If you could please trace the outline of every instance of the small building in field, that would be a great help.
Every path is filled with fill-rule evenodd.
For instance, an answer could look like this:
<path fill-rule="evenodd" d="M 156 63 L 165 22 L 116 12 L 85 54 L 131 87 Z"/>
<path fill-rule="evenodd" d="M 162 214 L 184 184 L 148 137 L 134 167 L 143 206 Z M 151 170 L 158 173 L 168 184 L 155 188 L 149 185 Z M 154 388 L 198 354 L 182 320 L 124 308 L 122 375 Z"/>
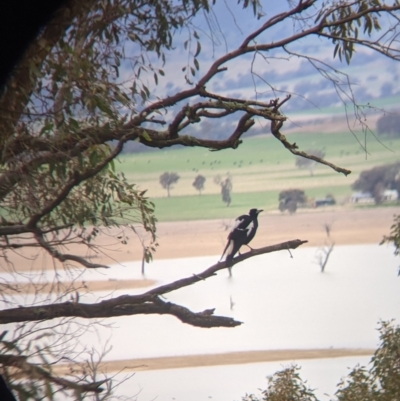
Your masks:
<path fill-rule="evenodd" d="M 335 205 L 336 203 L 335 199 L 331 197 L 325 197 L 327 198 L 323 198 L 315 199 L 314 203 L 314 207 L 320 207 L 324 206 Z"/>
<path fill-rule="evenodd" d="M 371 193 L 367 192 L 356 192 L 351 195 L 350 202 L 353 203 L 366 204 L 375 203 L 375 200 Z M 399 196 L 398 190 L 394 189 L 385 189 L 382 195 L 382 201 L 385 202 L 389 202 L 398 200 Z"/>
<path fill-rule="evenodd" d="M 367 192 L 356 192 L 351 195 L 350 202 L 352 203 L 367 204 L 374 203 L 375 201 L 371 193 Z"/>
<path fill-rule="evenodd" d="M 394 201 L 398 199 L 398 195 L 399 195 L 397 190 L 396 189 L 392 190 L 393 189 L 388 189 L 384 191 L 383 196 L 383 200 L 386 201 Z"/>

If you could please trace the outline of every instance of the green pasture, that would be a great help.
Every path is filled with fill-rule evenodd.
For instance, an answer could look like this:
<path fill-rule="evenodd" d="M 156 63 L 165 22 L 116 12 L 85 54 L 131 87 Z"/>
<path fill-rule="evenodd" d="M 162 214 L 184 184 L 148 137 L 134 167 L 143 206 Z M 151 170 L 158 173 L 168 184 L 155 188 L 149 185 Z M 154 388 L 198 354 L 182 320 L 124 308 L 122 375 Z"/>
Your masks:
<path fill-rule="evenodd" d="M 246 212 L 253 207 L 261 208 L 265 210 L 272 210 L 276 208 L 279 191 L 266 191 L 264 192 L 238 193 L 232 195 L 232 204 L 228 207 L 221 200 L 220 194 L 186 196 L 157 198 L 151 199 L 155 204 L 156 215 L 159 221 L 177 221 L 207 219 L 228 219 Z"/>
<path fill-rule="evenodd" d="M 266 211 L 273 211 L 278 209 L 278 196 L 280 191 L 274 190 L 269 191 L 241 193 L 232 193 L 232 204 L 228 207 L 222 202 L 220 194 L 207 195 L 175 196 L 151 199 L 155 205 L 156 216 L 159 221 L 176 221 L 214 219 L 230 219 L 246 212 L 251 208 L 255 207 L 260 208 Z M 320 187 L 311 189 L 306 191 L 307 196 L 311 198 L 316 198 L 323 197 L 327 194 L 333 192 L 330 187 Z M 346 194 L 349 192 L 347 187 L 338 187 L 334 192 L 336 196 Z"/>
<path fill-rule="evenodd" d="M 266 210 L 276 210 L 278 205 L 278 194 L 282 189 L 297 188 L 304 190 L 309 198 L 320 198 L 332 193 L 339 203 L 344 203 L 352 193 L 351 185 L 358 177 L 361 171 L 377 165 L 399 161 L 400 140 L 378 140 L 369 134 L 366 138 L 361 134 L 353 135 L 347 132 L 336 133 L 305 133 L 288 135 L 288 141 L 296 142 L 301 150 L 316 149 L 324 149 L 327 160 L 335 164 L 352 170 L 352 174 L 346 177 L 325 166 L 317 165 L 312 177 L 308 169 L 299 169 L 295 167 L 295 157 L 290 153 L 272 136 L 268 136 L 245 139 L 238 149 L 214 152 L 200 148 L 174 148 L 158 150 L 132 155 L 123 155 L 116 164 L 116 169 L 123 172 L 130 181 L 139 185 L 140 189 L 148 189 L 148 195 L 156 206 L 156 215 L 159 221 L 198 219 L 231 218 L 253 207 L 262 208 Z M 229 173 L 233 181 L 232 204 L 228 208 L 221 200 L 220 187 L 212 181 L 217 174 L 224 177 Z M 170 199 L 159 183 L 159 177 L 164 171 L 177 172 L 181 178 L 171 191 Z M 197 173 L 206 176 L 205 189 L 200 197 L 192 185 L 193 181 Z"/>

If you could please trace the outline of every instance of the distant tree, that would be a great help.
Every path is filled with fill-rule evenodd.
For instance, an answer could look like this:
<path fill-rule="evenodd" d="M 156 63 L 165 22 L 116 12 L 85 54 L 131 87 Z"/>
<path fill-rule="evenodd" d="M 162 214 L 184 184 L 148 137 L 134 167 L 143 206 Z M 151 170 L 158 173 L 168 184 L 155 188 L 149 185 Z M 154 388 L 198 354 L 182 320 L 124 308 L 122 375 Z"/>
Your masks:
<path fill-rule="evenodd" d="M 296 156 L 295 163 L 296 167 L 300 168 L 300 169 L 304 168 L 308 168 L 311 176 L 315 175 L 314 174 L 314 169 L 317 163 L 315 160 L 313 160 L 306 158 L 302 156 Z M 324 150 L 312 149 L 310 149 L 306 152 L 310 155 L 312 155 L 322 159 L 326 156 Z"/>
<path fill-rule="evenodd" d="M 230 177 L 225 178 L 227 179 L 221 181 L 220 183 L 221 189 L 222 201 L 229 207 L 231 200 L 232 182 Z"/>
<path fill-rule="evenodd" d="M 400 163 L 394 163 L 396 164 L 378 166 L 368 170 L 362 171 L 358 180 L 353 183 L 352 189 L 371 193 L 377 205 L 383 201 L 383 194 L 386 189 L 395 189 L 400 192 Z"/>
<path fill-rule="evenodd" d="M 306 198 L 304 190 L 294 189 L 290 189 L 286 190 L 280 192 L 279 197 L 279 210 L 284 213 L 287 209 L 291 215 L 296 212 L 298 204 L 306 203 Z"/>
<path fill-rule="evenodd" d="M 171 172 L 172 173 L 166 172 L 160 176 L 159 181 L 162 187 L 167 190 L 168 197 L 170 197 L 170 189 L 172 189 L 174 184 L 180 179 L 180 177 L 177 173 Z"/>
<path fill-rule="evenodd" d="M 199 195 L 201 195 L 201 192 L 204 188 L 204 184 L 206 180 L 206 178 L 200 174 L 196 176 L 194 181 L 192 185 L 199 191 Z"/>
<path fill-rule="evenodd" d="M 385 115 L 381 117 L 377 121 L 376 130 L 379 135 L 386 136 L 391 138 L 395 138 L 400 137 L 400 114 L 388 114 L 390 115 Z"/>
<path fill-rule="evenodd" d="M 220 186 L 221 188 L 222 201 L 228 205 L 226 206 L 229 206 L 231 202 L 231 192 L 233 187 L 232 182 L 232 180 L 230 175 L 229 172 L 227 176 L 224 180 L 219 174 L 215 176 L 213 180 L 215 184 Z"/>
<path fill-rule="evenodd" d="M 379 330 L 380 334 L 380 344 L 371 359 L 369 364 L 370 368 L 358 365 L 349 373 L 347 377 L 340 380 L 335 396 L 336 401 L 387 401 L 400 400 L 400 371 L 398 350 L 400 349 L 400 326 L 394 326 L 389 322 L 381 322 Z M 299 374 L 300 367 L 295 364 L 268 377 L 268 385 L 267 389 L 261 392 L 263 398 L 259 398 L 253 394 L 247 395 L 241 401 L 287 401 L 291 400 L 306 401 L 318 401 L 313 390 L 306 386 L 306 382 L 302 380 Z"/>

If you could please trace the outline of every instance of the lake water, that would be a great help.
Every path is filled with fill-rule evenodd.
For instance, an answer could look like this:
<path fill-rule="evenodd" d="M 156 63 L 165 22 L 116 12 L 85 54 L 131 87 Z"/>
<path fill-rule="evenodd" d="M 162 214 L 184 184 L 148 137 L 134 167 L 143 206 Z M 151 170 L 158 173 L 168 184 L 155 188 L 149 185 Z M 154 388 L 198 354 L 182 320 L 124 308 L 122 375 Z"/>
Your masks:
<path fill-rule="evenodd" d="M 230 316 L 244 323 L 240 327 L 232 328 L 202 329 L 183 324 L 172 316 L 139 316 L 114 319 L 118 328 L 111 330 L 113 349 L 109 356 L 110 359 L 223 352 L 245 350 L 295 348 L 375 348 L 378 341 L 377 324 L 380 319 L 400 318 L 400 280 L 397 276 L 397 269 L 400 259 L 394 258 L 392 248 L 370 245 L 335 247 L 325 271 L 321 273 L 315 258 L 316 248 L 305 248 L 292 251 L 293 259 L 286 251 L 256 257 L 234 266 L 232 279 L 225 270 L 213 277 L 197 284 L 166 295 L 166 299 L 183 305 L 196 312 L 215 307 L 215 314 Z M 215 262 L 219 257 L 204 257 L 200 258 L 157 261 L 147 267 L 147 278 L 158 280 L 158 284 L 199 273 Z M 131 278 L 140 277 L 139 263 L 132 263 L 109 272 L 116 278 Z M 131 341 L 130 348 L 127 355 L 126 342 L 127 332 Z M 141 292 L 141 289 L 126 292 L 130 293 Z M 115 296 L 125 293 L 119 290 Z"/>
<path fill-rule="evenodd" d="M 148 401 L 152 400 L 163 401 L 239 401 L 247 394 L 255 394 L 261 398 L 260 388 L 264 390 L 267 386 L 266 377 L 285 367 L 291 366 L 292 362 L 287 361 L 283 362 L 258 363 L 242 365 L 233 365 L 164 370 L 140 372 L 119 387 L 117 393 L 131 396 L 137 394 L 136 401 Z M 303 380 L 307 379 L 307 386 L 315 390 L 316 395 L 320 401 L 328 401 L 332 399 L 340 378 L 346 376 L 353 367 L 357 364 L 367 365 L 370 358 L 366 357 L 343 358 L 294 361 L 301 367 L 300 374 Z"/>
<path fill-rule="evenodd" d="M 285 251 L 255 257 L 234 267 L 232 279 L 225 271 L 200 283 L 167 295 L 166 299 L 183 305 L 195 311 L 216 307 L 215 314 L 230 316 L 243 322 L 241 326 L 229 329 L 225 328 L 204 329 L 191 327 L 170 316 L 136 316 L 113 319 L 113 329 L 100 328 L 84 335 L 81 342 L 100 350 L 107 339 L 112 349 L 105 359 L 125 359 L 143 357 L 227 352 L 231 351 L 310 348 L 375 348 L 379 342 L 377 329 L 379 320 L 400 319 L 400 278 L 396 277 L 400 259 L 393 256 L 393 247 L 373 245 L 335 246 L 324 273 L 320 272 L 316 259 L 317 248 L 305 247 L 292 251 L 293 258 Z M 266 388 L 265 377 L 291 362 L 273 363 L 139 372 L 119 388 L 118 394 L 132 395 L 140 390 L 137 400 L 207 400 L 239 400 L 247 392 L 257 392 L 257 388 Z M 322 398 L 324 393 L 333 394 L 335 386 L 348 371 L 346 367 L 353 366 L 358 362 L 365 364 L 370 358 L 357 357 L 326 360 L 296 361 L 303 366 L 302 375 Z M 219 256 L 156 261 L 146 267 L 146 278 L 157 280 L 158 285 L 201 272 L 218 260 Z M 140 278 L 140 263 L 132 262 L 116 266 L 106 272 L 86 271 L 83 276 L 87 280 Z M 107 294 L 97 293 L 81 297 L 81 302 L 100 300 Z M 117 291 L 112 296 L 144 292 L 140 289 Z"/>

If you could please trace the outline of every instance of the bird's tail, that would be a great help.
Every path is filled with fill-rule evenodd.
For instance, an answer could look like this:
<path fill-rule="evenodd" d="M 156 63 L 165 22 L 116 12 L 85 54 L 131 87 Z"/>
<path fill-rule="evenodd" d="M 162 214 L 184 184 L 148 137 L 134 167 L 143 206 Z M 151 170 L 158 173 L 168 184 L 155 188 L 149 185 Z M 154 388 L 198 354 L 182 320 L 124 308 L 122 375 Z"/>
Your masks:
<path fill-rule="evenodd" d="M 232 260 L 233 256 L 231 251 L 233 247 L 233 241 L 229 239 L 225 247 L 222 255 L 220 259 L 221 262 L 223 258 L 226 254 L 226 260 Z"/>

